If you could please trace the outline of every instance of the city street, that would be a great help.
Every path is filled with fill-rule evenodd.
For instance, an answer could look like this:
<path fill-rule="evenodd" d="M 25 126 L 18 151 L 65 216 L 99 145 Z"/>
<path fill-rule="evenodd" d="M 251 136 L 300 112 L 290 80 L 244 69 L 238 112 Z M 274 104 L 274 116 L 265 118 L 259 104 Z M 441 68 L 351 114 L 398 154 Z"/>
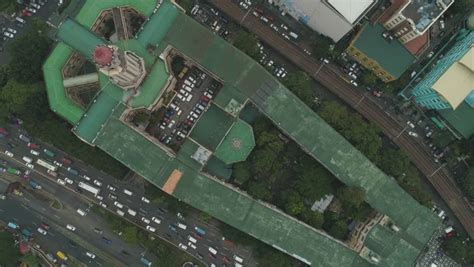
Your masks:
<path fill-rule="evenodd" d="M 47 174 L 46 169 L 36 163 L 34 171 L 43 176 L 36 179 L 46 190 L 51 191 L 60 200 L 71 204 L 73 212 L 78 208 L 85 210 L 89 207 L 82 201 L 78 201 L 78 196 L 89 199 L 97 204 L 101 202 L 106 205 L 109 210 L 116 214 L 118 209 L 124 212 L 124 217 L 145 229 L 149 225 L 155 228 L 158 236 L 176 246 L 181 243 L 185 245 L 188 253 L 210 265 L 212 263 L 220 265 L 232 263 L 234 255 L 238 255 L 244 259 L 245 266 L 253 266 L 251 262 L 247 261 L 250 257 L 250 251 L 237 247 L 223 238 L 215 224 L 201 221 L 197 214 L 179 218 L 176 214 L 166 211 L 164 204 L 160 206 L 142 200 L 144 190 L 142 184 L 137 184 L 135 180 L 120 181 L 102 172 L 92 168 L 77 160 L 73 159 L 72 168 L 78 171 L 78 176 L 67 171 L 66 166 L 58 168 L 58 177 L 53 178 Z M 10 138 L 0 139 L 0 157 L 6 160 L 5 150 L 12 152 L 15 156 L 9 159 L 15 161 L 19 164 L 24 164 L 21 157 L 26 156 L 36 161 L 40 158 L 49 162 L 58 161 L 63 157 L 72 158 L 60 151 L 37 140 L 31 141 L 41 147 L 35 150 L 41 152 L 38 157 L 31 154 L 26 142 L 18 138 L 19 132 L 10 128 Z M 90 230 L 99 222 L 82 222 L 94 213 L 81 217 L 76 213 L 76 220 L 80 218 L 81 222 L 74 224 L 77 228 L 84 227 Z M 85 183 L 99 190 L 98 198 L 86 190 L 82 189 L 82 194 L 78 192 L 78 182 Z M 63 179 L 67 177 L 72 180 L 73 184 L 60 185 L 56 182 L 57 178 Z M 195 250 L 189 244 L 189 235 L 197 239 Z M 120 258 L 120 249 L 112 248 L 109 253 Z M 44 147 L 54 152 L 55 157 L 49 157 L 43 151 Z M 209 252 L 209 246 L 217 250 L 217 257 L 213 258 Z M 196 232 L 195 227 L 203 229 L 206 233 L 200 235 Z M 153 217 L 159 218 L 160 223 L 152 222 Z M 186 225 L 186 229 L 177 227 L 178 223 Z M 133 195 L 126 194 L 123 189 L 129 190 Z M 129 209 L 137 213 L 133 216 L 129 213 Z M 84 175 L 91 178 L 90 182 L 85 179 Z M 93 237 L 89 242 L 96 245 Z M 98 235 L 92 232 L 90 238 Z M 11 150 L 6 143 L 14 146 Z M 97 185 L 94 180 L 98 181 L 101 185 Z M 97 240 L 101 243 L 100 236 Z M 111 190 L 109 186 L 115 188 Z"/>
<path fill-rule="evenodd" d="M 370 97 L 342 79 L 339 71 L 334 71 L 330 64 L 321 64 L 310 57 L 298 47 L 283 38 L 254 16 L 250 14 L 252 10 L 245 12 L 229 0 L 211 1 L 211 3 L 235 21 L 258 36 L 265 43 L 288 58 L 294 64 L 299 67 L 366 118 L 380 127 L 387 137 L 407 153 L 411 160 L 426 177 L 454 213 L 470 236 L 474 238 L 474 213 L 464 198 L 454 179 L 445 166 L 435 163 L 428 147 L 421 141 L 409 135 L 405 128 L 406 121 L 400 121 L 397 115 L 393 114 Z"/>

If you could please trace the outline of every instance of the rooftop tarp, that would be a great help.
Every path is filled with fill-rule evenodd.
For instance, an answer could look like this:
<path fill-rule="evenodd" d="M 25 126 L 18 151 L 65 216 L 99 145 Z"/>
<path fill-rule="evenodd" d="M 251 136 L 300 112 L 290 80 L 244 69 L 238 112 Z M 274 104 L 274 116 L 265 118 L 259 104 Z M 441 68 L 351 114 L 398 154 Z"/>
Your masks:
<path fill-rule="evenodd" d="M 387 30 L 380 24 L 372 24 L 366 23 L 365 25 L 357 36 L 353 44 L 354 46 L 368 57 L 375 61 L 388 72 L 396 78 L 400 77 L 410 66 L 415 61 L 415 57 L 396 39 L 390 41 L 382 37 L 382 34 Z"/>

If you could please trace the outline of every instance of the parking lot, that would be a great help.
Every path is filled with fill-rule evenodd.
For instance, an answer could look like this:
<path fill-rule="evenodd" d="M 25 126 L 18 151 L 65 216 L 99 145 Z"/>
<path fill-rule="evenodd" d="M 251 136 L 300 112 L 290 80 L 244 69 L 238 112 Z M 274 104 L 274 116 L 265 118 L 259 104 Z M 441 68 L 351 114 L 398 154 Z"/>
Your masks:
<path fill-rule="evenodd" d="M 217 93 L 221 86 L 219 82 L 215 80 L 207 74 L 194 66 L 187 70 L 181 79 L 179 79 L 174 90 L 174 96 L 170 104 L 166 107 L 162 107 L 162 117 L 155 127 L 159 127 L 157 130 L 160 142 L 161 142 L 176 150 L 191 130 L 193 126 L 199 118 L 206 110 L 211 100 Z"/>

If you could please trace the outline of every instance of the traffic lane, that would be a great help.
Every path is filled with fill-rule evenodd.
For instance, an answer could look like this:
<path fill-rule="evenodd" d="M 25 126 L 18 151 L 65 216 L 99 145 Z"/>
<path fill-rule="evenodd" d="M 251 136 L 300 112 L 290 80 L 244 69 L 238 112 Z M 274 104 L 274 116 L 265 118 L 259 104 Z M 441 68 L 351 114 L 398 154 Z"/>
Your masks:
<path fill-rule="evenodd" d="M 107 204 L 109 209 L 115 213 L 117 209 L 114 204 L 115 200 L 110 199 L 107 197 L 109 193 L 113 193 L 118 196 L 117 200 L 127 207 L 127 209 L 122 208 L 128 218 L 136 222 L 143 227 L 147 226 L 140 218 L 143 216 L 151 220 L 152 217 L 159 217 L 162 221 L 161 226 L 154 225 L 158 232 L 162 232 L 161 238 L 168 238 L 167 233 L 171 236 L 170 240 L 176 246 L 180 243 L 188 244 L 187 237 L 194 232 L 194 227 L 197 224 L 190 224 L 187 230 L 189 232 L 177 234 L 167 228 L 169 224 L 177 223 L 177 215 L 171 213 L 161 214 L 157 212 L 157 207 L 143 202 L 140 195 L 130 189 L 130 186 L 126 183 L 115 179 L 107 175 L 104 175 L 100 178 L 102 183 L 100 195 L 104 198 L 102 201 Z M 213 247 L 219 251 L 223 251 L 227 249 L 221 245 L 221 238 L 217 235 L 212 236 L 208 235 L 206 241 L 198 243 L 199 253 L 204 256 L 207 255 L 209 246 Z M 53 159 L 47 157 L 44 153 L 40 152 L 40 157 L 32 156 L 26 142 L 24 142 L 14 137 L 10 139 L 18 146 L 10 150 L 15 154 L 15 157 L 21 157 L 23 154 L 33 158 L 41 158 L 51 161 Z M 82 178 L 78 176 L 72 175 L 63 167 L 58 169 L 59 177 L 63 178 L 65 176 L 75 181 L 73 185 L 66 185 L 71 190 L 76 190 L 77 184 L 80 181 L 92 184 L 91 181 L 86 181 Z M 69 157 L 52 147 L 41 144 L 41 148 L 46 148 L 56 153 L 55 159 L 65 156 Z M 126 210 L 129 208 L 137 211 L 142 215 L 136 218 L 128 215 Z M 111 191 L 107 189 L 106 184 L 111 184 L 118 189 Z M 71 166 L 74 168 L 80 169 L 78 166 L 84 163 L 76 161 Z M 100 201 L 90 194 L 83 192 L 83 194 L 97 202 Z M 125 188 L 133 192 L 132 197 L 122 192 Z M 194 251 L 188 251 L 191 255 L 195 256 Z M 219 263 L 219 259 L 216 260 L 212 259 L 212 262 Z M 113 183 L 108 183 L 108 180 L 116 181 Z M 207 243 L 201 248 L 200 244 Z M 36 172 L 42 167 L 37 167 Z M 62 190 L 56 190 L 58 193 Z M 232 255 L 226 255 L 228 258 Z M 52 180 L 53 178 L 48 176 Z M 96 178 L 91 176 L 91 178 Z"/>
<path fill-rule="evenodd" d="M 14 197 L 9 197 L 9 198 L 0 202 L 0 220 L 7 222 L 12 221 L 20 225 L 21 228 L 29 228 L 34 234 L 35 240 L 43 249 L 47 248 L 50 253 L 54 254 L 58 251 L 62 251 L 69 255 L 70 255 L 82 262 L 89 262 L 90 258 L 84 253 L 80 253 L 87 250 L 74 243 L 66 237 L 52 228 L 48 231 L 47 235 L 44 236 L 37 232 L 37 228 L 41 225 L 45 218 L 37 213 L 31 206 L 27 206 L 23 203 Z M 104 264 L 102 260 L 98 259 L 97 263 Z M 71 247 L 73 243 L 77 247 Z M 101 265 L 93 264 L 95 266 L 99 266 Z"/>
<path fill-rule="evenodd" d="M 114 241 L 109 245 L 105 244 L 101 236 L 97 237 L 97 234 L 93 231 L 96 225 L 101 225 L 101 229 L 104 229 L 104 232 L 112 236 L 112 232 L 106 230 L 107 226 L 102 224 L 101 218 L 92 216 L 80 217 L 76 211 L 77 207 L 86 210 L 90 207 L 90 204 L 82 199 L 64 189 L 61 185 L 55 182 L 38 175 L 35 180 L 39 182 L 43 188 L 43 191 L 50 188 L 56 198 L 61 200 L 64 209 L 58 210 L 51 210 L 47 204 L 45 206 L 41 206 L 39 201 L 32 199 L 24 198 L 26 202 L 37 210 L 43 212 L 48 212 L 48 218 L 59 221 L 63 228 L 68 224 L 74 225 L 76 228 L 82 228 L 81 231 L 76 230 L 75 234 L 78 234 L 91 244 L 126 262 L 133 263 L 139 262 L 139 257 L 129 257 L 125 258 L 121 251 L 125 248 L 129 251 L 134 252 L 138 252 L 134 255 L 139 255 L 139 251 L 135 248 L 126 245 L 122 240 L 117 237 L 108 238 Z M 17 162 L 7 159 L 10 165 L 14 167 L 20 166 Z M 33 172 L 32 177 L 37 176 L 36 172 Z M 77 223 L 78 219 L 82 222 L 79 224 Z M 83 227 L 79 227 L 76 225 L 85 226 Z"/>

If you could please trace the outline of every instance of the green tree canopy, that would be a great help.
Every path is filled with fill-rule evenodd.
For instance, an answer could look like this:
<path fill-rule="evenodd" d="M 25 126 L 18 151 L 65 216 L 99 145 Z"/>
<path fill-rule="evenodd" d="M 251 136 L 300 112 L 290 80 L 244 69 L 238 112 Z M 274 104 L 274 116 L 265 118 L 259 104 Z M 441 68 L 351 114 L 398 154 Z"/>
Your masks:
<path fill-rule="evenodd" d="M 465 193 L 469 199 L 474 200 L 474 167 L 471 167 L 471 168 L 468 173 L 464 179 L 462 183 L 462 188 Z"/>
<path fill-rule="evenodd" d="M 385 149 L 381 156 L 380 161 L 380 167 L 383 171 L 389 175 L 397 177 L 403 174 L 407 169 L 410 164 L 410 161 L 406 154 L 399 149 L 395 149 L 389 148 L 390 149 Z"/>
<path fill-rule="evenodd" d="M 233 45 L 246 54 L 254 59 L 258 59 L 259 57 L 259 50 L 257 45 L 258 41 L 258 38 L 253 34 L 241 29 L 236 34 L 236 36 L 234 40 Z"/>
<path fill-rule="evenodd" d="M 311 107 L 313 103 L 314 94 L 311 89 L 311 79 L 305 72 L 301 71 L 297 71 L 295 72 L 289 73 L 283 81 L 284 85 L 289 89 L 299 98 L 307 105 Z"/>
<path fill-rule="evenodd" d="M 306 164 L 302 166 L 301 174 L 299 174 L 295 183 L 295 188 L 301 195 L 304 199 L 312 203 L 317 200 L 322 198 L 324 195 L 333 193 L 335 189 L 334 188 L 334 177 L 325 169 L 321 166 L 313 163 L 314 164 Z"/>
<path fill-rule="evenodd" d="M 133 244 L 137 244 L 138 242 L 138 232 L 136 227 L 134 226 L 129 226 L 122 229 L 122 238 L 126 243 Z"/>
<path fill-rule="evenodd" d="M 332 236 L 338 239 L 343 240 L 344 240 L 347 234 L 348 230 L 347 225 L 344 221 L 340 220 L 338 220 L 331 226 L 328 233 Z"/>
<path fill-rule="evenodd" d="M 314 36 L 313 35 L 313 39 L 311 43 L 311 48 L 313 57 L 314 57 L 318 60 L 322 57 L 327 57 L 330 53 L 329 46 L 335 43 L 328 37 L 318 34 Z"/>
<path fill-rule="evenodd" d="M 300 215 L 303 220 L 310 225 L 316 228 L 321 229 L 324 222 L 324 218 L 323 214 L 311 210 L 310 208 L 306 207 L 302 212 Z"/>
<path fill-rule="evenodd" d="M 303 200 L 299 193 L 293 190 L 288 190 L 283 193 L 285 201 L 285 202 L 284 208 L 287 214 L 294 216 L 300 214 L 304 209 L 305 208 Z"/>
<path fill-rule="evenodd" d="M 233 165 L 233 170 L 232 175 L 236 183 L 241 185 L 248 181 L 251 177 L 252 176 L 251 171 L 251 167 L 247 160 L 243 162 L 240 162 Z"/>
<path fill-rule="evenodd" d="M 350 187 L 346 186 L 341 188 L 337 190 L 337 197 L 342 204 L 343 204 L 344 208 L 359 208 L 364 201 L 365 199 L 365 193 L 363 189 L 359 187 Z"/>
<path fill-rule="evenodd" d="M 250 181 L 249 183 L 247 192 L 253 197 L 257 199 L 261 199 L 266 201 L 270 201 L 272 197 L 272 194 L 266 183 L 262 181 Z"/>
<path fill-rule="evenodd" d="M 444 245 L 444 248 L 447 254 L 459 263 L 467 266 L 471 266 L 474 262 L 474 242 L 471 240 L 466 240 L 465 236 L 457 236 L 447 240 Z"/>

